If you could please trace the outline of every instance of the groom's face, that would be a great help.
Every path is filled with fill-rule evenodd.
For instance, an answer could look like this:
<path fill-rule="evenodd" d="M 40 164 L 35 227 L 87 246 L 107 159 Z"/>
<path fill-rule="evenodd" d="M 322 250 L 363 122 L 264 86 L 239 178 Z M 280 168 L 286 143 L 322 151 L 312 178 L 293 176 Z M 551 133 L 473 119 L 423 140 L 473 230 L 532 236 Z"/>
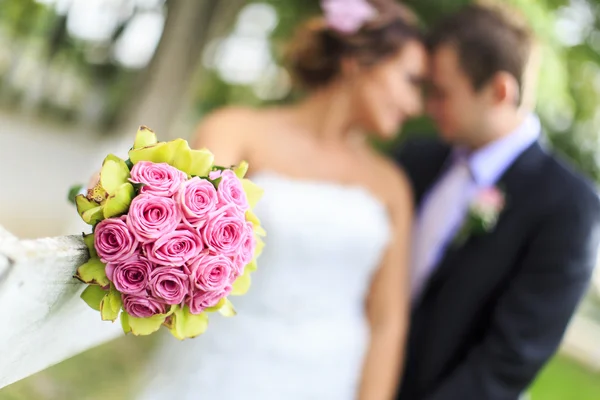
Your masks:
<path fill-rule="evenodd" d="M 461 65 L 458 53 L 452 45 L 444 44 L 433 50 L 431 57 L 431 69 L 430 82 L 431 86 L 427 102 L 427 112 L 435 122 L 443 139 L 452 144 L 459 144 L 470 145 L 480 129 L 486 114 L 486 100 L 481 93 L 475 90 L 468 76 Z"/>

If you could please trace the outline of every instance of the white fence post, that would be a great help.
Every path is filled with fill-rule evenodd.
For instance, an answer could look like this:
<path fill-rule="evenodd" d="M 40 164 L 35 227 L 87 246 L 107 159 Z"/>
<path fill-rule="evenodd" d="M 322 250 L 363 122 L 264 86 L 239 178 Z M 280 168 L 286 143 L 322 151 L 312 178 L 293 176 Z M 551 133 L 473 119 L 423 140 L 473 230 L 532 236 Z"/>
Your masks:
<path fill-rule="evenodd" d="M 0 388 L 26 377 L 93 347 L 113 339 L 123 334 L 119 324 L 101 321 L 99 313 L 90 309 L 78 296 L 85 287 L 72 277 L 78 266 L 85 262 L 87 251 L 81 237 L 73 236 L 32 240 L 19 240 L 0 226 Z"/>

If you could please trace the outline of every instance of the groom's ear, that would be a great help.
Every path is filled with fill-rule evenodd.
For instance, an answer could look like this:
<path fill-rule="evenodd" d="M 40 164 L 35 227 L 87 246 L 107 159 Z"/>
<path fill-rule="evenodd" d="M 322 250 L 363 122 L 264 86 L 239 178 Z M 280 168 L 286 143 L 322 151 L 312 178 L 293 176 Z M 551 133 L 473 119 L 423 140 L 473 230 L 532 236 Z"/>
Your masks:
<path fill-rule="evenodd" d="M 514 105 L 512 106 L 518 107 L 521 99 L 521 92 L 518 80 L 511 74 L 507 72 L 502 71 L 495 73 L 490 82 L 489 88 L 493 103 L 500 105 L 501 104 Z"/>

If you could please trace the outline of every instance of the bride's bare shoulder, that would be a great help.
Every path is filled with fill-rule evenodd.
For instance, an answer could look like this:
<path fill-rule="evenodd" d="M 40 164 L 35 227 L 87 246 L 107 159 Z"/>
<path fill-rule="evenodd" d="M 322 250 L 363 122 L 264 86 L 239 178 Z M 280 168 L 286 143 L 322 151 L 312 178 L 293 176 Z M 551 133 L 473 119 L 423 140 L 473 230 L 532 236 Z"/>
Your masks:
<path fill-rule="evenodd" d="M 253 130 L 256 123 L 257 116 L 260 112 L 251 108 L 233 107 L 227 107 L 212 112 L 203 117 L 198 124 L 192 136 L 190 143 L 193 148 L 207 148 L 214 153 L 216 162 L 223 165 L 230 165 L 236 164 L 246 157 L 248 142 L 249 144 L 248 133 Z"/>
<path fill-rule="evenodd" d="M 391 212 L 396 215 L 404 216 L 408 213 L 413 213 L 413 190 L 408 176 L 404 170 L 392 160 L 381 155 L 377 155 L 379 172 L 376 175 L 378 184 Z"/>
<path fill-rule="evenodd" d="M 226 107 L 212 112 L 203 117 L 197 127 L 190 142 L 191 146 L 195 148 L 207 148 L 214 153 L 217 161 L 227 164 L 236 163 L 243 159 L 250 157 L 256 143 L 268 141 L 265 136 L 274 129 L 269 129 L 272 124 L 272 111 L 268 109 L 255 109 L 248 107 Z"/>
<path fill-rule="evenodd" d="M 241 130 L 240 128 L 253 123 L 256 118 L 259 111 L 245 107 L 227 107 L 213 111 L 206 115 L 200 120 L 196 129 L 195 136 L 202 138 L 207 136 L 218 135 L 220 136 L 224 134 L 230 135 L 234 135 Z"/>
<path fill-rule="evenodd" d="M 249 135 L 253 136 L 265 131 L 276 114 L 274 111 L 268 108 L 262 109 L 257 109 L 249 107 L 225 107 L 212 112 L 202 118 L 197 127 L 194 136 L 195 143 L 201 144 L 201 142 L 214 139 L 232 141 L 230 140 L 244 141 Z"/>

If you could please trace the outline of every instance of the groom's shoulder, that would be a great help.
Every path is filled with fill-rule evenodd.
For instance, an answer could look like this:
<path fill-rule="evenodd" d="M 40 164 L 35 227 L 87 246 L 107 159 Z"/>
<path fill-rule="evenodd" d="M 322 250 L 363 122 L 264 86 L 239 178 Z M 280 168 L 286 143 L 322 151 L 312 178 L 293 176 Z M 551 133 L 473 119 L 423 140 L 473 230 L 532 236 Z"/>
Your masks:
<path fill-rule="evenodd" d="M 430 161 L 436 158 L 444 158 L 448 153 L 450 148 L 447 144 L 436 138 L 426 137 L 418 137 L 404 140 L 393 148 L 391 152 L 392 158 L 401 164 Z"/>
<path fill-rule="evenodd" d="M 546 176 L 546 180 L 548 188 L 560 194 L 563 204 L 566 203 L 573 207 L 591 208 L 596 210 L 600 216 L 600 199 L 597 185 L 587 176 L 576 168 L 573 163 L 562 156 L 547 151 L 547 160 L 542 173 Z"/>
<path fill-rule="evenodd" d="M 448 144 L 435 137 L 414 137 L 403 140 L 395 146 L 394 151 L 396 153 L 409 153 L 407 152 L 416 153 L 424 153 L 447 152 L 449 148 Z"/>

